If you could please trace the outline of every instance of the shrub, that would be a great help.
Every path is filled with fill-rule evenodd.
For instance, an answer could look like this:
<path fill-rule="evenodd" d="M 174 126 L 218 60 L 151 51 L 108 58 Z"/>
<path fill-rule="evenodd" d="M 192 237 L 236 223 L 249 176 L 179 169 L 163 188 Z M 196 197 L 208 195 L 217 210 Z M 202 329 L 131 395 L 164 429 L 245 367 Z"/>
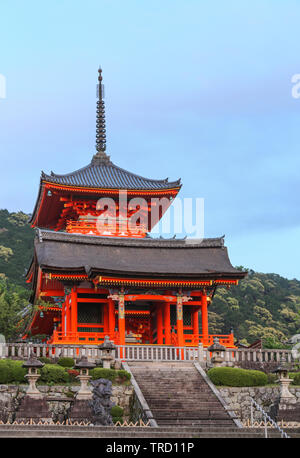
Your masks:
<path fill-rule="evenodd" d="M 118 421 L 119 422 L 122 424 L 124 420 L 123 421 L 123 417 L 112 417 L 112 420 L 115 425 Z"/>
<path fill-rule="evenodd" d="M 113 381 L 115 380 L 116 376 L 116 371 L 111 369 L 107 369 L 101 368 L 96 367 L 90 371 L 90 375 L 92 376 L 92 380 L 95 380 L 101 378 L 107 379 Z"/>
<path fill-rule="evenodd" d="M 128 372 L 124 370 L 120 370 L 116 371 L 117 373 L 117 377 L 122 380 L 122 379 L 124 380 L 128 380 L 128 382 L 131 378 L 131 374 Z"/>
<path fill-rule="evenodd" d="M 9 383 L 25 383 L 26 381 L 25 376 L 27 372 L 26 368 L 22 368 L 23 361 L 6 359 L 4 360 L 0 360 L 0 383 L 6 384 Z"/>
<path fill-rule="evenodd" d="M 295 375 L 294 373 L 292 377 L 290 373 L 290 377 L 293 378 L 293 380 L 292 385 L 296 385 L 300 386 L 300 373 L 295 373 Z"/>
<path fill-rule="evenodd" d="M 41 370 L 41 378 L 38 380 L 47 384 L 53 383 L 54 384 L 64 383 L 68 383 L 70 379 L 68 374 L 64 368 L 59 365 L 53 364 L 46 364 Z"/>
<path fill-rule="evenodd" d="M 20 383 L 24 383 L 26 380 L 25 376 L 27 373 L 27 369 L 22 367 L 22 365 L 24 361 L 15 360 L 15 361 L 12 360 L 8 360 L 8 365 L 10 366 L 11 372 L 11 382 Z"/>
<path fill-rule="evenodd" d="M 207 374 L 211 380 L 215 385 L 232 386 L 240 387 L 247 386 L 263 386 L 267 384 L 268 380 L 267 375 L 261 371 L 227 367 L 217 367 L 209 370 Z"/>
<path fill-rule="evenodd" d="M 53 364 L 53 360 L 51 358 L 45 357 L 39 357 L 38 360 L 45 364 Z"/>
<path fill-rule="evenodd" d="M 95 380 L 101 378 L 107 379 L 113 382 L 118 383 L 116 382 L 122 383 L 125 381 L 130 380 L 131 374 L 124 370 L 105 369 L 97 367 L 90 371 L 90 375 L 91 375 L 93 380 Z"/>
<path fill-rule="evenodd" d="M 115 406 L 111 408 L 111 416 L 114 417 L 122 417 L 123 415 L 124 409 L 119 406 Z"/>
<path fill-rule="evenodd" d="M 74 369 L 65 369 L 69 375 L 69 378 L 70 382 L 78 382 L 78 379 L 76 378 L 79 374 L 79 371 Z"/>
<path fill-rule="evenodd" d="M 7 363 L 7 360 L 0 360 L 0 383 L 3 384 L 9 383 L 9 382 L 11 378 L 11 370 Z"/>
<path fill-rule="evenodd" d="M 268 380 L 268 384 L 275 384 L 277 379 L 278 379 L 277 375 L 274 373 L 268 373 L 267 376 Z"/>
<path fill-rule="evenodd" d="M 118 421 L 121 423 L 123 423 L 123 417 L 124 409 L 119 406 L 115 406 L 111 408 L 111 412 L 110 412 L 112 417 L 113 423 L 117 423 Z"/>
<path fill-rule="evenodd" d="M 71 368 L 74 367 L 75 363 L 73 358 L 69 357 L 63 357 L 58 359 L 57 364 L 63 367 Z"/>

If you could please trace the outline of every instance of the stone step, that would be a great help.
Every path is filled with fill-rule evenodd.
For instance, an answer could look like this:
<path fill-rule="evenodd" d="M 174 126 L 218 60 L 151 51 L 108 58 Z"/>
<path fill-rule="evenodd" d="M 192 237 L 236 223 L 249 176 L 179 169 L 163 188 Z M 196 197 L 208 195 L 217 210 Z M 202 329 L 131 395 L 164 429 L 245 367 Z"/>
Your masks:
<path fill-rule="evenodd" d="M 221 428 L 204 427 L 180 427 L 176 426 L 167 428 L 163 427 L 153 428 L 132 428 L 128 427 L 124 428 L 110 427 L 92 427 L 60 426 L 51 427 L 47 426 L 31 426 L 9 425 L 0 426 L 0 438 L 11 437 L 72 437 L 77 438 L 81 437 L 100 438 L 167 438 L 200 438 L 204 437 L 217 438 L 241 438 L 264 437 L 264 429 L 236 428 L 226 427 L 226 425 Z M 280 437 L 280 433 L 274 430 L 268 429 L 268 437 Z M 292 431 L 287 431 L 291 437 L 300 438 L 300 430 Z"/>
<path fill-rule="evenodd" d="M 170 379 L 175 382 L 177 381 L 184 380 L 188 380 L 193 381 L 199 383 L 201 383 L 201 381 L 196 379 L 198 378 L 194 376 L 196 375 L 195 374 L 185 375 L 187 376 L 175 374 L 177 375 L 176 376 L 171 374 L 163 374 L 165 375 L 159 374 L 151 374 L 151 376 L 148 376 L 144 374 L 140 374 L 142 375 L 137 375 L 137 378 L 142 378 L 146 380 L 170 380 Z"/>
<path fill-rule="evenodd" d="M 212 392 L 206 388 L 202 389 L 199 387 L 184 386 L 180 387 L 165 385 L 165 386 L 157 384 L 153 385 L 146 384 L 137 380 L 136 380 L 138 384 L 146 390 L 157 391 L 157 392 L 162 391 L 174 392 L 183 393 L 188 393 L 209 394 L 213 396 Z"/>
<path fill-rule="evenodd" d="M 152 410 L 155 409 L 169 409 L 188 410 L 186 411 L 195 410 L 220 410 L 220 408 L 219 404 L 211 402 L 212 403 L 206 402 L 193 403 L 187 402 L 179 402 L 170 400 L 166 401 L 154 401 L 150 398 L 146 398 L 147 402 L 151 404 L 152 408 Z"/>
<path fill-rule="evenodd" d="M 175 407 L 177 405 L 180 407 L 191 408 L 195 408 L 196 406 L 198 410 L 199 407 L 203 408 L 208 407 L 217 407 L 217 409 L 220 405 L 221 404 L 217 401 L 212 400 L 210 401 L 200 401 L 195 404 L 195 400 L 189 399 L 185 401 L 181 401 L 177 399 L 171 399 L 167 398 L 167 399 L 163 398 L 159 399 L 158 397 L 154 398 L 149 396 L 147 399 L 150 402 L 153 407 L 156 406 L 167 407 L 171 405 Z"/>
<path fill-rule="evenodd" d="M 206 393 L 190 392 L 186 392 L 184 393 L 177 391 L 174 392 L 172 391 L 167 392 L 163 390 L 155 390 L 145 389 L 140 385 L 140 389 L 141 389 L 145 396 L 151 398 L 155 399 L 170 400 L 175 399 L 179 401 L 186 399 L 188 400 L 192 400 L 193 399 L 196 403 L 201 402 L 203 398 L 206 398 L 206 402 L 215 401 L 216 397 L 215 399 L 211 396 L 206 395 Z"/>
<path fill-rule="evenodd" d="M 150 382 L 141 378 L 142 379 L 139 379 L 135 377 L 136 381 L 146 386 L 155 387 L 161 387 L 165 388 L 167 387 L 170 389 L 182 389 L 186 388 L 203 390 L 207 389 L 207 385 L 201 385 L 197 383 L 194 383 L 188 380 L 183 382 L 177 383 L 174 382 L 169 380 L 165 382 L 162 382 L 158 380 L 154 380 Z"/>
<path fill-rule="evenodd" d="M 121 439 L 125 438 L 132 439 L 142 439 L 155 438 L 159 441 L 161 438 L 170 439 L 186 439 L 215 438 L 213 439 L 222 438 L 264 438 L 264 433 L 227 433 L 225 432 L 213 434 L 209 433 L 190 434 L 170 433 L 149 433 L 145 434 L 135 433 L 104 433 L 98 434 L 81 432 L 74 435 L 74 433 L 56 433 L 55 435 L 44 432 L 14 432 L 12 433 L 0 434 L 0 438 L 57 438 L 61 439 L 68 438 L 90 438 Z M 278 434 L 270 434 L 270 437 L 277 438 L 281 436 Z"/>
<path fill-rule="evenodd" d="M 158 425 L 179 427 L 184 426 L 206 426 L 237 427 L 232 419 L 208 384 L 192 363 L 187 366 L 175 364 L 170 365 L 160 364 L 155 366 L 150 364 L 143 366 L 143 363 L 128 364 L 138 384 Z"/>
<path fill-rule="evenodd" d="M 224 415 L 215 413 L 216 412 L 210 412 L 196 413 L 194 414 L 186 412 L 177 412 L 179 413 L 165 411 L 165 412 L 159 411 L 161 412 L 153 412 L 152 410 L 153 415 L 157 422 L 159 422 L 159 420 L 171 420 L 169 421 L 178 420 L 187 420 L 185 421 L 192 420 L 226 420 L 231 421 L 231 419 L 225 413 Z"/>
<path fill-rule="evenodd" d="M 162 426 L 185 426 L 189 425 L 194 426 L 198 426 L 203 428 L 210 427 L 232 427 L 233 422 L 228 417 L 228 420 L 224 419 L 210 419 L 206 418 L 202 419 L 175 419 L 167 418 L 169 419 L 161 418 L 163 419 L 158 419 L 156 420 L 159 427 Z"/>

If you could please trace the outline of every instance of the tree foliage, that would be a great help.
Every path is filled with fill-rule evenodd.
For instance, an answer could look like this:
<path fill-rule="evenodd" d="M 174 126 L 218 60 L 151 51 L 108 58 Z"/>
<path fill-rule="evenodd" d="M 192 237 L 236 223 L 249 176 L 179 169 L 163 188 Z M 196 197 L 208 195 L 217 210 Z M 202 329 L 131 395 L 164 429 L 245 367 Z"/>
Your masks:
<path fill-rule="evenodd" d="M 33 240 L 34 234 L 33 230 L 28 223 L 30 216 L 22 212 L 10 213 L 6 210 L 0 210 L 0 273 L 4 273 L 8 280 L 19 285 L 25 286 L 25 280 L 24 275 L 29 266 L 33 252 Z"/>
<path fill-rule="evenodd" d="M 21 329 L 24 324 L 22 314 L 24 310 L 28 305 L 28 301 L 29 291 L 18 285 L 12 284 L 2 275 L 0 278 L 0 333 L 5 337 L 6 341 L 13 340 L 18 337 L 19 329 Z"/>
<path fill-rule="evenodd" d="M 236 286 L 229 289 L 221 288 L 216 291 L 209 312 L 209 324 L 212 315 L 212 324 L 211 333 L 228 334 L 233 327 L 235 338 L 251 343 L 261 338 L 266 347 L 281 348 L 291 336 L 300 332 L 300 283 L 297 279 L 289 280 L 275 274 L 256 273 L 252 270 L 248 270 L 248 276 Z"/>

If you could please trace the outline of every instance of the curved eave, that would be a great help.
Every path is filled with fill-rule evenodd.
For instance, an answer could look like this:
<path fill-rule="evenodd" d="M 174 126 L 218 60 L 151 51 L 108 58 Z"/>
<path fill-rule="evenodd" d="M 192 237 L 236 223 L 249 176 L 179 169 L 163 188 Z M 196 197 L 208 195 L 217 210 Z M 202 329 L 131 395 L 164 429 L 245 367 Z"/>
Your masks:
<path fill-rule="evenodd" d="M 76 193 L 94 195 L 96 199 L 100 195 L 117 195 L 120 190 L 126 190 L 121 188 L 87 187 L 74 186 L 57 184 L 41 179 L 39 191 L 35 207 L 29 222 L 33 228 L 38 225 L 42 227 L 48 227 L 48 225 L 39 224 L 39 216 L 43 207 L 43 204 L 49 190 L 56 190 L 65 193 Z M 156 189 L 127 189 L 127 195 L 132 196 L 158 197 L 169 196 L 175 198 L 180 190 L 182 186 L 181 184 L 175 187 Z"/>
<path fill-rule="evenodd" d="M 111 275 L 121 277 L 151 278 L 190 279 L 241 279 L 247 274 L 236 269 L 231 265 L 228 255 L 227 248 L 223 246 L 223 239 L 219 238 L 219 246 L 217 240 L 204 240 L 204 244 L 196 242 L 191 244 L 187 241 L 176 242 L 141 239 L 137 241 L 125 240 L 108 240 L 104 238 L 72 237 L 67 234 L 50 231 L 41 231 L 35 241 L 35 251 L 39 265 L 43 271 L 80 274 L 84 274 L 92 278 L 96 275 Z"/>
<path fill-rule="evenodd" d="M 110 193 L 115 194 L 121 191 L 127 191 L 128 194 L 141 195 L 139 194 L 148 195 L 158 195 L 171 194 L 175 192 L 178 193 L 182 186 L 182 184 L 177 186 L 173 186 L 157 189 L 138 188 L 112 187 L 99 187 L 79 186 L 60 184 L 54 183 L 50 181 L 43 180 L 43 184 L 50 188 L 79 192 L 85 192 L 97 194 Z M 169 184 L 172 185 L 172 183 Z"/>
<path fill-rule="evenodd" d="M 80 169 L 70 173 L 61 175 L 53 172 L 49 175 L 42 172 L 42 180 L 59 185 L 80 187 L 87 188 L 92 188 L 138 190 L 157 190 L 168 189 L 180 186 L 180 179 L 169 183 L 168 178 L 160 180 L 147 178 L 128 171 L 116 165 L 110 161 L 105 163 L 92 160 L 92 162 L 86 166 Z"/>

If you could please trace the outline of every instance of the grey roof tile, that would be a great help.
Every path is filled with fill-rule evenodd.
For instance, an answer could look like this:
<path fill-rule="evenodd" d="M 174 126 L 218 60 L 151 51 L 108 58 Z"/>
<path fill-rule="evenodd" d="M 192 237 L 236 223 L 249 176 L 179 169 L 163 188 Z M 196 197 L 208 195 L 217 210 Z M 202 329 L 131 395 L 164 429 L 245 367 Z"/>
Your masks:
<path fill-rule="evenodd" d="M 160 180 L 149 179 L 135 174 L 125 170 L 117 166 L 110 161 L 101 161 L 93 160 L 90 164 L 69 174 L 61 175 L 51 172 L 50 176 L 42 172 L 42 180 L 57 184 L 69 186 L 106 188 L 111 189 L 124 189 L 147 190 L 163 190 L 181 186 L 180 179 L 169 183 L 168 179 Z"/>

